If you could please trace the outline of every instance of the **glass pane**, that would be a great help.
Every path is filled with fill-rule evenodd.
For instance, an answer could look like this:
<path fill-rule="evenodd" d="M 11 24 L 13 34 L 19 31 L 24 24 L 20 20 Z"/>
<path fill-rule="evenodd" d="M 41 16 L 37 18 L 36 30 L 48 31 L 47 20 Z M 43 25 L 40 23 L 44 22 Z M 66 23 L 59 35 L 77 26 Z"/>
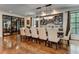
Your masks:
<path fill-rule="evenodd" d="M 72 15 L 71 13 L 71 19 L 73 16 L 74 18 L 76 14 L 74 12 Z"/>
<path fill-rule="evenodd" d="M 71 17 L 71 22 L 75 22 L 75 17 Z"/>
<path fill-rule="evenodd" d="M 79 24 L 76 24 L 76 27 L 79 28 Z"/>
<path fill-rule="evenodd" d="M 71 33 L 74 34 L 75 34 L 75 29 L 71 29 Z"/>
<path fill-rule="evenodd" d="M 77 14 L 77 17 L 79 17 L 79 13 L 75 13 Z"/>
<path fill-rule="evenodd" d="M 77 28 L 77 32 L 79 35 L 79 28 Z"/>
<path fill-rule="evenodd" d="M 75 27 L 75 23 L 73 23 L 72 22 L 71 27 Z"/>
<path fill-rule="evenodd" d="M 78 23 L 79 21 L 79 17 L 78 16 L 76 20 L 77 20 Z"/>
<path fill-rule="evenodd" d="M 79 13 L 74 13 L 72 14 L 71 15 L 71 25 L 70 23 L 71 29 L 71 33 L 74 34 L 79 34 Z"/>

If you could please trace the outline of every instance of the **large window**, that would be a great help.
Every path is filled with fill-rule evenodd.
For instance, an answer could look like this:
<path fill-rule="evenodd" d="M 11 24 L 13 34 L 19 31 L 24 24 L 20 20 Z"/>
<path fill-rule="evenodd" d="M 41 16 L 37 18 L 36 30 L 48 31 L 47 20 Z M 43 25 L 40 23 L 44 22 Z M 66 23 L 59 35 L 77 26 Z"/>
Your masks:
<path fill-rule="evenodd" d="M 71 34 L 75 34 L 79 35 L 79 12 L 74 12 L 70 14 L 71 24 Z"/>

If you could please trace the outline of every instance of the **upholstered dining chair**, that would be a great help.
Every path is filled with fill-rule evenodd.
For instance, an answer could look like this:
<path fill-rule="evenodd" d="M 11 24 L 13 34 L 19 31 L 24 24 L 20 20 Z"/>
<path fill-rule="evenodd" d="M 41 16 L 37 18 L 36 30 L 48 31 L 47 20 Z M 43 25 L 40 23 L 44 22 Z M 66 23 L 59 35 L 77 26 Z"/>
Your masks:
<path fill-rule="evenodd" d="M 20 28 L 20 32 L 21 40 L 25 39 L 25 28 Z"/>
<path fill-rule="evenodd" d="M 25 28 L 25 31 L 26 39 L 29 40 L 31 39 L 31 33 L 29 28 Z"/>
<path fill-rule="evenodd" d="M 58 38 L 58 33 L 57 35 L 58 29 L 51 28 L 47 28 L 48 36 L 48 41 L 52 47 L 52 43 L 56 44 L 56 50 L 58 48 L 58 44 L 60 40 L 60 38 Z"/>
<path fill-rule="evenodd" d="M 44 41 L 45 43 L 45 47 L 46 45 L 47 40 L 46 29 L 44 27 L 40 27 L 39 29 L 38 27 L 38 36 L 40 40 L 39 42 L 39 44 L 41 40 L 41 42 Z"/>
<path fill-rule="evenodd" d="M 70 31 L 69 30 L 67 37 L 65 34 L 61 39 L 63 44 L 66 45 L 66 48 L 69 44 L 70 35 Z"/>
<path fill-rule="evenodd" d="M 37 29 L 36 27 L 32 27 L 30 28 L 31 32 L 32 39 L 34 39 L 33 42 L 35 40 L 37 44 L 37 42 L 38 36 Z"/>

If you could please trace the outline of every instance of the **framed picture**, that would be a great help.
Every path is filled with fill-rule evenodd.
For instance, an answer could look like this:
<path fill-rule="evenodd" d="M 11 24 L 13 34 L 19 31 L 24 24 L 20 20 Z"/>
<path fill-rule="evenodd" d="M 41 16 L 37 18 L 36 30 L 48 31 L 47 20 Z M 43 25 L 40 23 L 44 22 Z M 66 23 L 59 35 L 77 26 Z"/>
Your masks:
<path fill-rule="evenodd" d="M 27 20 L 27 25 L 31 24 L 30 23 L 30 20 Z"/>
<path fill-rule="evenodd" d="M 29 28 L 32 24 L 32 17 L 30 17 L 26 19 L 26 26 L 29 26 Z"/>

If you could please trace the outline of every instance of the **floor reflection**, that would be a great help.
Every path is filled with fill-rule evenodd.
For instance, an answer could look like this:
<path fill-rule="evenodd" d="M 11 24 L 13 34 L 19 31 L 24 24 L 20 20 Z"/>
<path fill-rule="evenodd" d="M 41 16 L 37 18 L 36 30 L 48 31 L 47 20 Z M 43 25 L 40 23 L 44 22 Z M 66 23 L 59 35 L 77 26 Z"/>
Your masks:
<path fill-rule="evenodd" d="M 79 54 L 79 41 L 73 40 L 71 40 L 70 43 L 69 53 L 72 54 Z"/>
<path fill-rule="evenodd" d="M 13 35 L 9 37 L 5 37 L 5 41 L 6 40 L 12 39 L 11 40 L 13 43 L 13 47 L 10 49 L 5 48 L 1 50 L 0 48 L 0 53 L 4 53 L 15 54 L 19 54 L 17 53 L 22 54 L 79 54 L 79 41 L 71 40 L 70 41 L 70 46 L 65 49 L 64 48 L 60 48 L 56 50 L 56 49 L 44 46 L 43 42 L 40 46 L 40 44 L 33 43 L 35 42 L 27 41 L 28 40 L 21 42 L 20 41 L 20 46 L 17 50 L 16 47 L 17 49 L 16 45 L 17 47 L 16 42 L 16 35 Z"/>

